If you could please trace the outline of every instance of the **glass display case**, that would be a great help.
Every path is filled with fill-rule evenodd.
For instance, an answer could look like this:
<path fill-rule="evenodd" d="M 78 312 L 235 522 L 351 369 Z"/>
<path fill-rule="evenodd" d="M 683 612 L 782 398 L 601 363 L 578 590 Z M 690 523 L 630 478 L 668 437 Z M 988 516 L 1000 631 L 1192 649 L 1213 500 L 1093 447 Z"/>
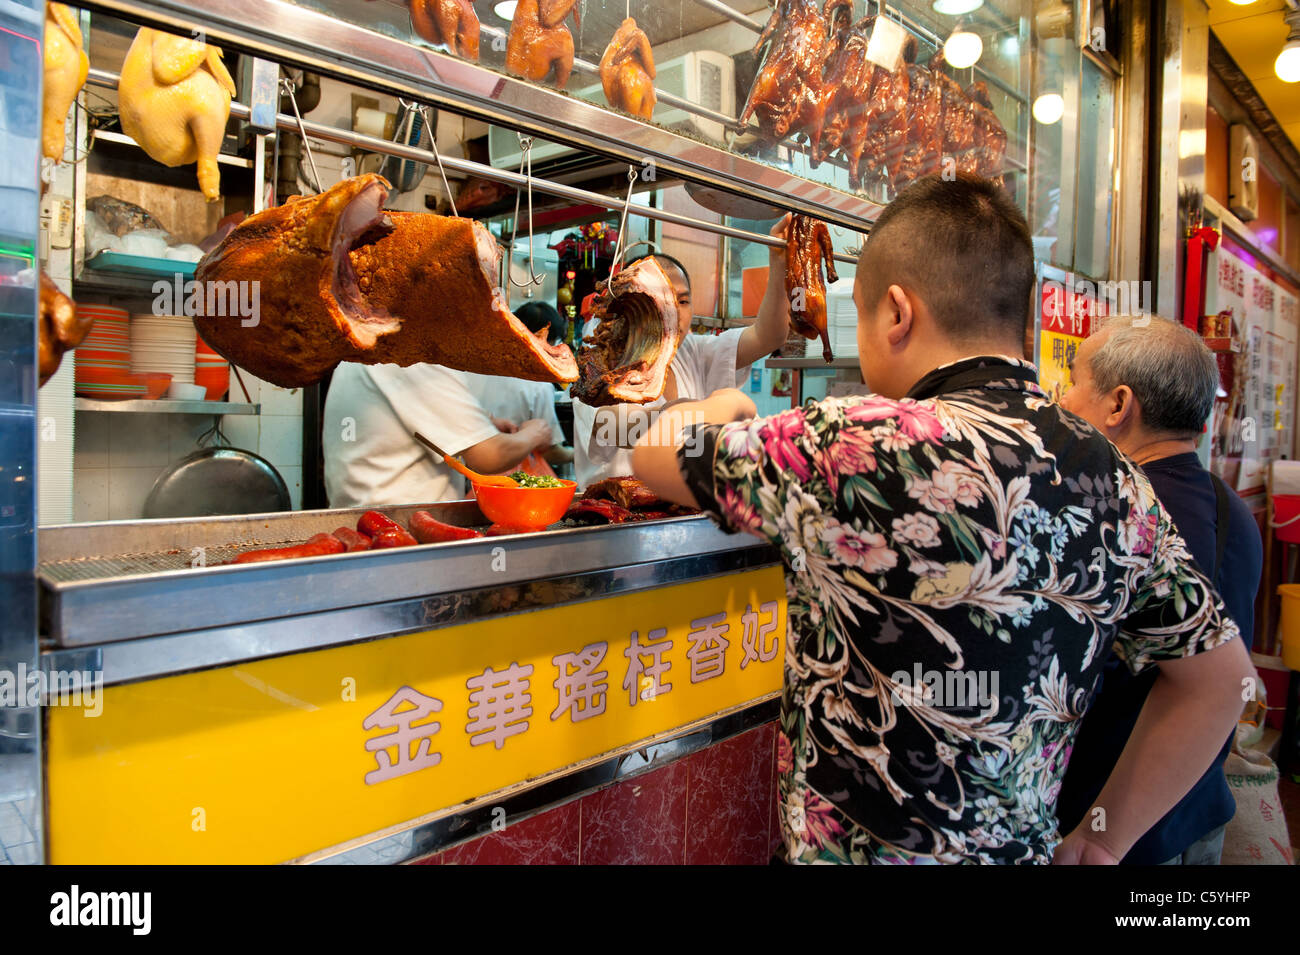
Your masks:
<path fill-rule="evenodd" d="M 752 159 L 805 180 L 883 203 L 918 174 L 960 169 L 1007 177 L 1012 190 L 1021 191 L 1026 164 L 1029 108 L 1030 4 L 1021 0 L 952 0 L 888 7 L 859 0 L 780 0 L 774 8 L 748 0 L 727 4 L 716 0 L 562 0 L 461 4 L 444 0 L 448 10 L 460 10 L 447 37 L 440 2 L 413 0 L 301 0 L 308 7 L 372 31 L 441 50 L 484 67 L 647 122 L 692 141 Z"/>

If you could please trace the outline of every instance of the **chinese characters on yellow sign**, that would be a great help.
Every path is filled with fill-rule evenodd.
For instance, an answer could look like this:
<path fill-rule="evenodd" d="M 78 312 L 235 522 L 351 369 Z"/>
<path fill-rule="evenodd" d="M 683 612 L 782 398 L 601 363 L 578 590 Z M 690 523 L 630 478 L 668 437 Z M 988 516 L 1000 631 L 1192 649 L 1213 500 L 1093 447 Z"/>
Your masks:
<path fill-rule="evenodd" d="M 361 723 L 364 730 L 392 730 L 365 740 L 365 750 L 375 753 L 377 766 L 366 773 L 365 783 L 374 784 L 440 765 L 443 754 L 432 751 L 433 741 L 443 724 L 434 717 L 443 712 L 445 702 L 404 685 Z M 533 712 L 532 678 L 534 666 L 513 662 L 499 671 L 489 667 L 466 681 L 467 701 L 465 730 L 471 746 L 491 744 L 500 751 L 510 737 L 527 734 Z M 565 719 L 574 724 L 606 714 L 610 670 L 598 668 L 606 664 L 611 645 L 604 641 L 553 656 L 555 702 L 550 721 Z M 644 639 L 633 629 L 623 651 L 625 674 L 621 684 L 629 708 L 657 700 L 673 691 L 671 651 L 675 645 L 667 627 L 652 628 Z M 685 652 L 690 685 L 720 678 L 725 675 L 732 628 L 725 611 L 691 620 L 685 639 L 689 647 Z M 769 601 L 756 608 L 748 604 L 739 618 L 741 632 L 739 668 L 775 660 L 780 646 L 776 632 L 781 613 L 779 601 Z"/>
<path fill-rule="evenodd" d="M 775 567 L 505 616 L 462 625 L 106 688 L 101 718 L 72 720 L 54 709 L 48 715 L 47 777 L 51 860 L 57 863 L 284 862 L 464 806 L 520 784 L 540 782 L 589 762 L 674 733 L 780 693 L 786 616 L 782 570 Z"/>

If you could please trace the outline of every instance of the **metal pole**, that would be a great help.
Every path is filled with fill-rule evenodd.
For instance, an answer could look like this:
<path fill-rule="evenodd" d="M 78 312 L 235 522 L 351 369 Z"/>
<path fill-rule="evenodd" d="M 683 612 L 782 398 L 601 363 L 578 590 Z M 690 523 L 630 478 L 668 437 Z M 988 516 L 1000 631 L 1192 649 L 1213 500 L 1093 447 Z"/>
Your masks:
<path fill-rule="evenodd" d="M 0 364 L 7 370 L 0 377 L 0 609 L 0 673 L 16 691 L 0 708 L 0 805 L 12 831 L 5 840 L 8 860 L 34 864 L 48 861 L 44 821 L 42 696 L 35 693 L 41 664 L 38 641 L 37 544 L 38 508 L 37 482 L 38 450 L 38 280 L 0 286 Z M 7 196 L 0 212 L 0 236 L 8 260 L 39 270 L 39 167 L 41 160 L 41 112 L 30 107 L 41 102 L 43 78 L 41 47 L 45 5 L 9 3 L 0 6 L 0 98 L 7 102 L 5 144 L 0 153 L 0 172 Z"/>
<path fill-rule="evenodd" d="M 718 0 L 695 0 L 699 5 L 704 7 L 752 30 L 761 33 L 764 28 L 763 24 L 757 23 L 745 15 Z"/>

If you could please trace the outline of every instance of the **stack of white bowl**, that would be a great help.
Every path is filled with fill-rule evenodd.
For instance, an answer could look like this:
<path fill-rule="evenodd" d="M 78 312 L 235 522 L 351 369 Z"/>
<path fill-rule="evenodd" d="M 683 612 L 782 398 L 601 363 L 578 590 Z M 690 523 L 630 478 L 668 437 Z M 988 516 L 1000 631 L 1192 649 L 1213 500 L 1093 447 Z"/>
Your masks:
<path fill-rule="evenodd" d="M 171 373 L 173 383 L 190 384 L 194 383 L 195 365 L 196 331 L 192 321 L 184 316 L 132 314 L 130 325 L 131 353 L 131 369 L 133 373 Z"/>
<path fill-rule="evenodd" d="M 853 278 L 843 278 L 828 287 L 826 296 L 828 337 L 835 356 L 857 356 L 857 311 L 853 301 Z M 806 356 L 821 358 L 823 354 L 822 341 L 818 338 L 807 341 Z"/>

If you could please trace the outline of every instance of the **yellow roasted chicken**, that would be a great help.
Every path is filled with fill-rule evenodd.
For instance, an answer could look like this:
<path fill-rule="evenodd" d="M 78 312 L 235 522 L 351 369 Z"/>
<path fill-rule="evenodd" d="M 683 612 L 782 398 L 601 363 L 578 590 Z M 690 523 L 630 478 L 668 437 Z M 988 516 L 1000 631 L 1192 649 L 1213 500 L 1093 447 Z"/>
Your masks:
<path fill-rule="evenodd" d="M 147 28 L 140 28 L 127 54 L 119 83 L 119 108 L 122 128 L 155 160 L 170 167 L 196 162 L 200 189 L 209 202 L 219 199 L 220 184 L 217 160 L 236 88 L 217 46 Z"/>
<path fill-rule="evenodd" d="M 581 23 L 577 0 L 520 0 L 512 21 L 507 43 L 506 68 L 509 73 L 540 83 L 553 73 L 555 88 L 564 89 L 572 71 L 575 52 L 573 37 L 564 22 L 571 11 L 576 22 Z"/>
<path fill-rule="evenodd" d="M 600 74 L 605 95 L 611 105 L 643 119 L 651 120 L 656 100 L 656 94 L 653 83 L 656 72 L 652 48 L 646 35 L 637 25 L 634 18 L 625 19 L 611 40 L 600 62 Z"/>
<path fill-rule="evenodd" d="M 58 161 L 62 159 L 65 146 L 65 123 L 68 111 L 85 82 L 88 74 L 88 59 L 83 47 L 83 36 L 75 15 L 65 4 L 47 3 L 44 40 L 43 153 L 46 157 Z"/>

